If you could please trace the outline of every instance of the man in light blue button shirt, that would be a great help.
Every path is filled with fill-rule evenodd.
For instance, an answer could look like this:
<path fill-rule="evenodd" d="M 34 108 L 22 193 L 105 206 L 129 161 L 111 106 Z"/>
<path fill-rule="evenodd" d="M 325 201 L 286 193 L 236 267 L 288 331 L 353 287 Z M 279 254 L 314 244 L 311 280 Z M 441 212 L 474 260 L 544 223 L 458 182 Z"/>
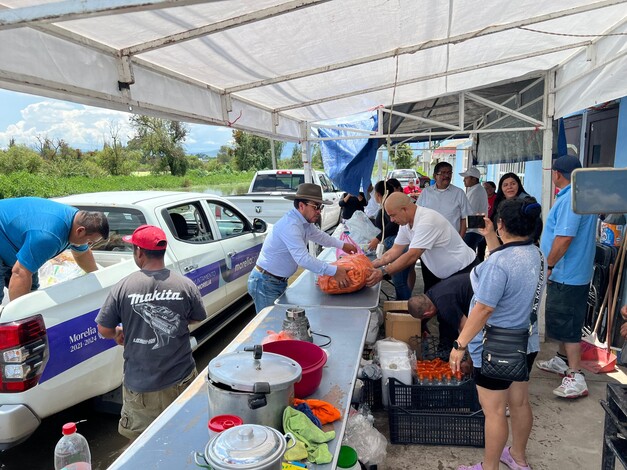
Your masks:
<path fill-rule="evenodd" d="M 257 314 L 266 307 L 273 305 L 275 300 L 286 290 L 288 278 L 294 274 L 300 266 L 314 273 L 334 276 L 340 286 L 345 286 L 348 282 L 347 269 L 331 265 L 312 256 L 308 251 L 307 242 L 312 241 L 326 247 L 340 248 L 347 253 L 356 253 L 356 247 L 331 236 L 321 230 L 314 224 L 320 220 L 323 204 L 332 204 L 323 200 L 320 186 L 309 183 L 302 183 L 294 195 L 285 196 L 286 199 L 294 200 L 294 207 L 276 223 L 264 242 L 255 267 L 251 272 L 248 281 L 248 291 L 253 299 Z"/>

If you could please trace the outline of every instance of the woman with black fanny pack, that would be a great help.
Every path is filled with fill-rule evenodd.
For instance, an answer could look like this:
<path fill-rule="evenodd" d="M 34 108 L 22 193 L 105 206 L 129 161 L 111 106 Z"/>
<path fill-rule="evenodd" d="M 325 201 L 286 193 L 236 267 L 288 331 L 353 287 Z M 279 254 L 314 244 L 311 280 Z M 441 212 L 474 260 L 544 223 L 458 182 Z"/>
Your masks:
<path fill-rule="evenodd" d="M 530 468 L 526 459 L 526 445 L 531 431 L 533 420 L 528 391 L 528 374 L 539 349 L 539 339 L 535 314 L 544 283 L 544 264 L 543 255 L 533 243 L 533 234 L 542 209 L 534 198 L 505 200 L 499 205 L 495 232 L 492 224 L 486 218 L 486 228 L 482 230 L 490 250 L 490 257 L 471 271 L 471 281 L 474 292 L 468 319 L 451 352 L 450 364 L 453 371 L 459 370 L 461 361 L 467 348 L 473 362 L 475 377 L 479 399 L 485 415 L 485 453 L 483 462 L 470 466 L 460 466 L 458 470 L 498 470 L 500 460 L 513 470 L 526 470 Z M 512 447 L 506 447 L 509 430 L 505 410 L 509 404 L 512 428 Z M 496 362 L 496 369 L 502 364 L 507 364 L 506 370 L 494 371 L 494 356 L 502 354 Z M 500 334 L 496 339 L 489 333 Z M 497 352 L 491 349 L 497 343 Z M 488 336 L 484 346 L 484 333 Z M 513 367 L 518 361 L 518 371 Z"/>

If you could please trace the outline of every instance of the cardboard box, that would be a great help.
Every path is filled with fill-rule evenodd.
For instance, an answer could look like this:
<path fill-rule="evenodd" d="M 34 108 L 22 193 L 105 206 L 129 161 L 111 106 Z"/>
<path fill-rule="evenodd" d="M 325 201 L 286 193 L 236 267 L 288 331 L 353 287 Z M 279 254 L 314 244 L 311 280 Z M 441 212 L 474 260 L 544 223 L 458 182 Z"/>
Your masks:
<path fill-rule="evenodd" d="M 421 321 L 411 316 L 408 312 L 408 301 L 386 301 L 383 306 L 383 310 L 385 318 L 385 336 L 400 340 L 410 344 L 410 338 L 415 336 L 420 337 L 421 333 Z"/>

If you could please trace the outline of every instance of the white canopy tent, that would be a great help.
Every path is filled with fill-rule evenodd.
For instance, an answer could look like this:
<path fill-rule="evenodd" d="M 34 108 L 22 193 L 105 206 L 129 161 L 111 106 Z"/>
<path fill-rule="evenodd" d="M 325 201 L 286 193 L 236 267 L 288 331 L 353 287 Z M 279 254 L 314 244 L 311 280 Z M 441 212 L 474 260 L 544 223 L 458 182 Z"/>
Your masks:
<path fill-rule="evenodd" d="M 465 0 L 254 0 L 92 0 L 70 1 L 46 0 L 0 0 L 0 87 L 88 104 L 199 123 L 227 125 L 283 140 L 308 141 L 307 125 L 380 107 L 419 102 L 454 95 L 462 104 L 475 98 L 463 93 L 551 72 L 545 114 L 557 117 L 627 94 L 627 21 L 626 0 L 483 1 Z M 442 121 L 430 122 L 422 120 L 415 127 L 404 125 L 403 135 L 440 127 Z M 456 115 L 440 132 L 459 132 L 467 124 Z M 542 126 L 541 119 L 527 120 L 527 126 Z"/>

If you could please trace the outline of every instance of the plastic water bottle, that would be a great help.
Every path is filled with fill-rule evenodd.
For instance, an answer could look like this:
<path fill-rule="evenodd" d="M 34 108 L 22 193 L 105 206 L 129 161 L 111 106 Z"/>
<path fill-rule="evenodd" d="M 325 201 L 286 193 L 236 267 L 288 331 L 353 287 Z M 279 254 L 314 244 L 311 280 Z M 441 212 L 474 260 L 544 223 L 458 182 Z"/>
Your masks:
<path fill-rule="evenodd" d="M 60 439 L 55 448 L 54 466 L 55 470 L 91 470 L 91 456 L 88 443 L 84 436 L 76 432 L 76 423 L 71 422 L 63 425 L 62 429 L 63 437 Z"/>

